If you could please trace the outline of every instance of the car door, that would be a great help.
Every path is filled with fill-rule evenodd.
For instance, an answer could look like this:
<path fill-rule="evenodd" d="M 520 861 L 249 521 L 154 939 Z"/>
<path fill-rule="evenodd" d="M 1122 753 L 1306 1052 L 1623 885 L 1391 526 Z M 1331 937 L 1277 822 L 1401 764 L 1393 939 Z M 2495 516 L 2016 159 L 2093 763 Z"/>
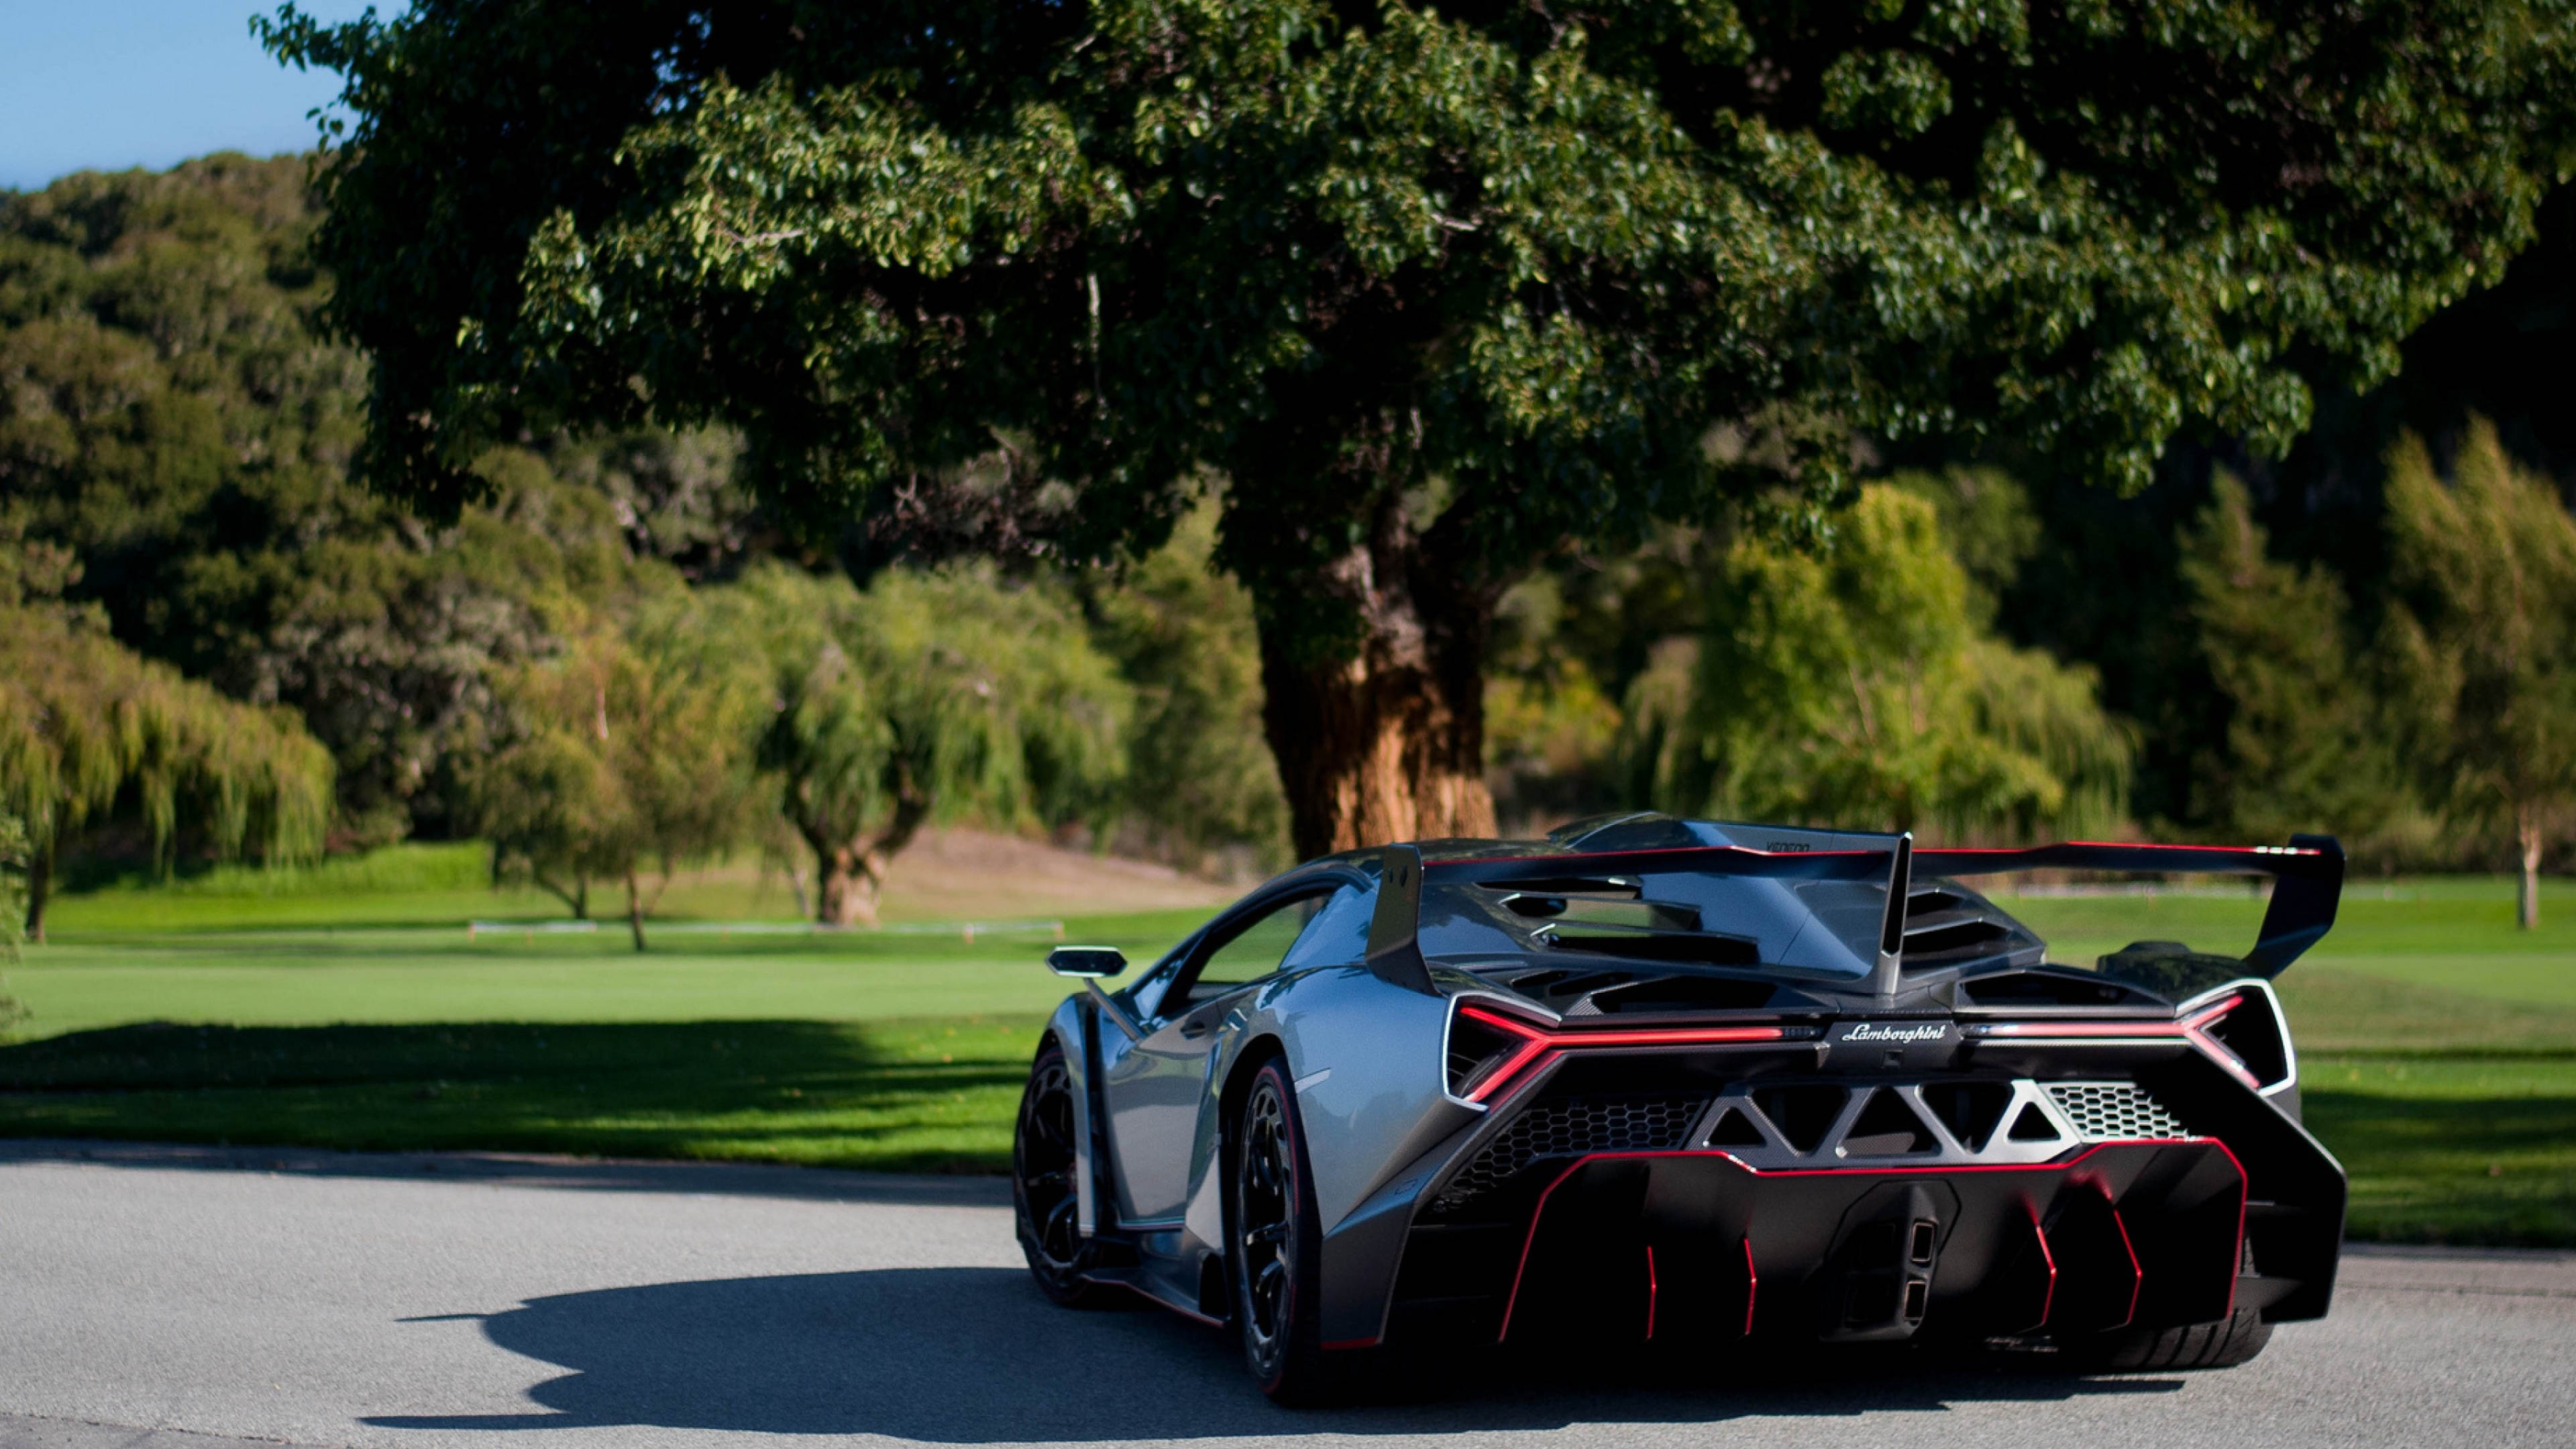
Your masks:
<path fill-rule="evenodd" d="M 1184 963 L 1143 1025 L 1145 1034 L 1103 1066 L 1103 1087 L 1122 1222 L 1133 1227 L 1176 1222 L 1183 1212 L 1194 1140 L 1220 1021 L 1242 988 L 1275 973 L 1313 914 L 1339 883 L 1325 880 L 1306 891 L 1247 904 L 1238 915 L 1218 922 Z"/>

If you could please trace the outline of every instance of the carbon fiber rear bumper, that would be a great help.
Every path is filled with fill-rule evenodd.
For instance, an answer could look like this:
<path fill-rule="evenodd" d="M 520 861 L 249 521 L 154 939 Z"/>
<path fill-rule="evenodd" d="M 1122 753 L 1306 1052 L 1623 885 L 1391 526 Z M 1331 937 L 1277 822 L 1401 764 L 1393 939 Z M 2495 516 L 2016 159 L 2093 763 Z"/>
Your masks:
<path fill-rule="evenodd" d="M 1546 1181 L 1522 1224 L 1417 1225 L 1409 1241 L 1389 1335 L 1392 1342 L 1528 1342 L 1569 1335 L 1591 1344 L 1748 1340 L 1855 1342 L 2073 1335 L 2207 1322 L 2282 1295 L 2286 1284 L 2246 1274 L 2247 1176 L 2226 1146 L 2211 1138 L 2106 1143 L 2054 1164 L 1756 1171 L 1724 1151 L 1601 1153 L 1574 1160 Z"/>
<path fill-rule="evenodd" d="M 1903 1340 L 1924 1331 L 1983 1336 L 2078 1332 L 2211 1321 L 2232 1311 L 2241 1257 L 2246 1178 L 2222 1145 L 2204 1138 L 2101 1145 L 2064 1164 L 2029 1167 L 1754 1171 L 1723 1152 L 1607 1155 L 1578 1160 L 1543 1191 L 1497 1334 L 1519 1340 L 1565 1330 L 1646 1340 L 1764 1336 L 1849 1341 Z"/>

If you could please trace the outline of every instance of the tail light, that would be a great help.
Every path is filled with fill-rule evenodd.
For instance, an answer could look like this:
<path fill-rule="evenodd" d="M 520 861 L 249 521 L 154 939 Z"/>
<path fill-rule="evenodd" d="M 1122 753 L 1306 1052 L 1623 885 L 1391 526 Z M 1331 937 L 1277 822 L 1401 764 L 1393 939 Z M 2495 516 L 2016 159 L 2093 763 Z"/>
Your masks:
<path fill-rule="evenodd" d="M 1546 1049 L 1548 1041 L 1540 1031 L 1501 1014 L 1464 1008 L 1452 1016 L 1447 1053 L 1447 1082 L 1450 1094 L 1471 1102 L 1483 1102 Z"/>
<path fill-rule="evenodd" d="M 2295 1058 L 2277 998 L 2262 982 L 2244 981 L 2219 989 L 2182 1013 L 2186 1033 L 2210 1056 L 2259 1091 L 2270 1095 L 2295 1081 Z"/>
<path fill-rule="evenodd" d="M 1448 1087 L 1452 1094 L 1471 1103 L 1487 1102 L 1524 1074 L 1524 1070 L 1564 1052 L 1600 1048 L 1731 1044 L 1781 1041 L 1795 1032 L 1811 1036 L 1816 1029 L 1773 1026 L 1718 1026 L 1630 1029 L 1546 1027 L 1503 1013 L 1462 1003 L 1452 1015 L 1447 1060 Z"/>

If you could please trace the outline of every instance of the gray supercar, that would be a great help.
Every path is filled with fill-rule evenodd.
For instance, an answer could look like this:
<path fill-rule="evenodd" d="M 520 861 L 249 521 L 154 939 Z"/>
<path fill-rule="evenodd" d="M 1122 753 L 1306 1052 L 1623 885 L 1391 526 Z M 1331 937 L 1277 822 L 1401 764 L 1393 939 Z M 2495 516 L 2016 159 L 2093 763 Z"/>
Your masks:
<path fill-rule="evenodd" d="M 2052 1349 L 2069 1365 L 2107 1369 L 2225 1367 L 2252 1358 L 2277 1322 L 2322 1317 L 2332 1294 L 2346 1198 L 2344 1171 L 2300 1125 L 2295 1056 L 2271 979 L 2332 926 L 2345 863 L 2331 838 L 2249 848 L 2077 843 L 2018 850 L 1913 849 L 1910 837 L 1692 821 L 1640 813 L 1583 822 L 1538 841 L 1431 840 L 1319 858 L 1266 883 L 1188 937 L 1123 990 L 1103 984 L 1127 965 L 1113 948 L 1060 947 L 1049 965 L 1088 982 L 1052 1014 L 1020 1108 L 1014 1158 L 1018 1232 L 1036 1282 L 1058 1303 L 1129 1291 L 1239 1333 L 1255 1380 L 1285 1402 L 1330 1397 L 1359 1362 L 1400 1350 L 1575 1340 L 1595 1346 L 1917 1342 Z M 2256 944 L 2241 958 L 2142 941 L 2082 969 L 2047 962 L 2044 942 L 1960 879 L 2041 870 L 2268 875 L 2273 888 Z"/>

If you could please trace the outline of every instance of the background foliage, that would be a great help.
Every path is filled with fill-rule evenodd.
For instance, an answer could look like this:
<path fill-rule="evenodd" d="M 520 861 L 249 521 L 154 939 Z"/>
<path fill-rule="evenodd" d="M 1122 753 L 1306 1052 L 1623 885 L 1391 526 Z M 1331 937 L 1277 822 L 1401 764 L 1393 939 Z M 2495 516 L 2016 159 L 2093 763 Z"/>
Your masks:
<path fill-rule="evenodd" d="M 251 706 L 283 706 L 329 753 L 335 792 L 299 848 L 465 835 L 478 824 L 469 768 L 530 727 L 512 692 L 599 636 L 626 650 L 693 650 L 767 679 L 733 683 L 772 721 L 791 692 L 774 665 L 782 617 L 808 631 L 869 595 L 916 601 L 853 634 L 855 644 L 942 622 L 1049 644 L 1019 659 L 1064 661 L 1063 683 L 1016 683 L 1057 734 L 981 755 L 937 815 L 1102 842 L 1205 870 L 1262 870 L 1286 859 L 1285 811 L 1266 745 L 1253 599 L 1215 570 L 1217 513 L 1185 514 L 1168 546 L 1119 569 L 1075 569 L 1024 553 L 1005 568 L 926 576 L 901 538 L 794 533 L 752 498 L 738 439 L 721 431 L 526 437 L 475 459 L 492 500 L 431 526 L 351 481 L 363 364 L 314 327 L 328 283 L 309 260 L 315 213 L 303 161 L 213 157 L 157 175 L 82 176 L 0 202 L 0 511 L 10 599 L 41 601 L 11 642 L 52 640 L 118 678 L 108 641 Z M 2373 393 L 2324 391 L 2320 426 L 2280 463 L 2208 442 L 2178 449 L 2133 499 L 2081 487 L 2028 457 L 1910 469 L 1893 443 L 1857 455 L 1883 474 L 1819 547 L 1794 549 L 1728 518 L 1652 531 L 1632 550 L 1560 549 L 1502 597 L 1487 657 L 1492 782 L 1514 827 L 1642 803 L 1920 826 L 1980 838 L 2116 827 L 2155 835 L 2263 838 L 2322 825 L 2385 866 L 2519 865 L 2512 814 L 2471 786 L 2456 717 L 2403 631 L 2484 627 L 2425 590 L 2437 579 L 2485 577 L 2467 564 L 2411 562 L 2406 542 L 2465 534 L 2433 513 L 2511 473 L 2527 500 L 2556 494 L 2576 459 L 2527 374 L 2566 364 L 2564 313 L 2548 309 L 2576 283 L 2576 228 L 2552 199 L 2537 248 L 2407 342 L 2409 370 Z M 70 871 L 180 868 L 271 837 L 236 805 L 168 813 L 121 786 L 72 833 Z M 1854 749 L 1861 700 L 1901 699 L 1902 750 Z M 942 486 L 994 498 L 1019 485 L 1005 474 L 966 472 Z M 2555 861 L 2568 823 L 2555 804 L 2542 811 L 2544 858 Z M 737 841 L 767 839 L 754 810 Z"/>

